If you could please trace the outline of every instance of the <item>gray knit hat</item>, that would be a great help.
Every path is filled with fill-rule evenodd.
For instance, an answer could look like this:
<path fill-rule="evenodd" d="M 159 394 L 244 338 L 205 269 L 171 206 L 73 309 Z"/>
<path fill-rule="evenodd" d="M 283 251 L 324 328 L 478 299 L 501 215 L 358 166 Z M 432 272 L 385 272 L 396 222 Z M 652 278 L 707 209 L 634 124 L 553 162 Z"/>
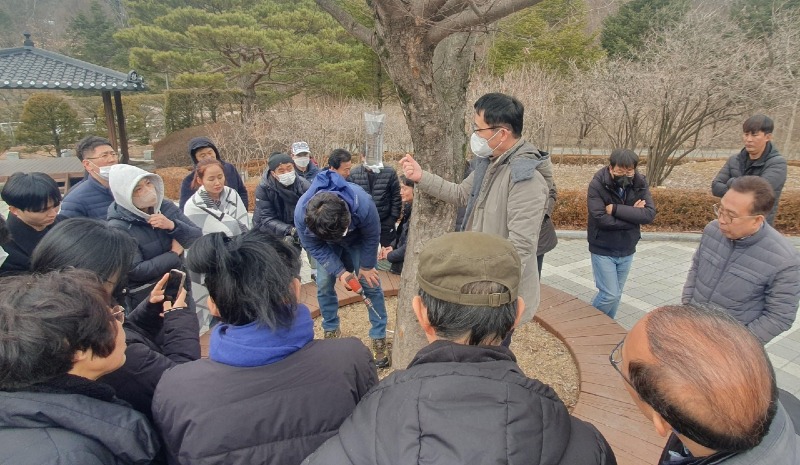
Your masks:
<path fill-rule="evenodd" d="M 517 300 L 521 271 L 521 261 L 512 244 L 502 237 L 479 232 L 458 232 L 443 235 L 427 242 L 420 256 L 417 278 L 420 288 L 430 295 L 444 301 L 466 305 L 498 307 Z M 509 291 L 495 294 L 463 294 L 461 290 L 465 285 L 480 281 L 489 281 L 504 285 Z"/>

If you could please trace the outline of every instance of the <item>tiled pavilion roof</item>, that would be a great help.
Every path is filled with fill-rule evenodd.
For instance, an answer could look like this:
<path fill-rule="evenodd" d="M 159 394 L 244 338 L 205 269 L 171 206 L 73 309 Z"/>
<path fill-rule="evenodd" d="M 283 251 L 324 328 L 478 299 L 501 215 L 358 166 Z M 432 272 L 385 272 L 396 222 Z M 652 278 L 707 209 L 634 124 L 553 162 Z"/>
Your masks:
<path fill-rule="evenodd" d="M 35 47 L 27 34 L 24 46 L 15 48 L 0 49 L 0 89 L 39 89 L 117 91 L 142 91 L 147 90 L 142 77 L 133 71 L 126 74 L 63 55 Z"/>

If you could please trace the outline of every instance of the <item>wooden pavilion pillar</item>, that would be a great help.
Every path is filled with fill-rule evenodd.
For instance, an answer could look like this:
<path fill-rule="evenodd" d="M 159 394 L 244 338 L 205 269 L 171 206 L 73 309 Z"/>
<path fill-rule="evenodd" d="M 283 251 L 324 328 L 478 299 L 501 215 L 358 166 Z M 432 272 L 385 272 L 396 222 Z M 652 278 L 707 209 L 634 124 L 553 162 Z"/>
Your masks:
<path fill-rule="evenodd" d="M 129 161 L 129 151 L 126 125 L 120 91 L 114 91 L 114 103 L 119 133 L 119 153 L 121 154 L 120 163 L 125 163 L 126 165 Z"/>
<path fill-rule="evenodd" d="M 118 149 L 118 144 L 116 132 L 116 125 L 115 123 L 112 105 L 111 95 L 110 91 L 102 91 L 102 96 L 105 118 L 108 134 L 108 139 L 116 152 Z"/>

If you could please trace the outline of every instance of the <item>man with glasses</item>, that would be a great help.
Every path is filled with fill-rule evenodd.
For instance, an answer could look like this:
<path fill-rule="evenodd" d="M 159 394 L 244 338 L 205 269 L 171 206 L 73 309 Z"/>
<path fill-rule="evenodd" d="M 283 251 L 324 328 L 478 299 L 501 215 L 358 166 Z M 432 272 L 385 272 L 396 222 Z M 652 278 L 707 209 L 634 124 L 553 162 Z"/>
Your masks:
<path fill-rule="evenodd" d="M 753 334 L 724 312 L 716 309 L 687 306 L 659 307 L 643 317 L 611 353 L 610 362 L 623 378 L 625 387 L 634 402 L 660 435 L 669 437 L 658 465 L 742 465 L 759 464 L 782 465 L 796 464 L 800 453 L 800 438 L 795 430 L 791 410 L 781 402 L 797 401 L 783 392 L 779 402 L 774 371 L 766 352 Z"/>
<path fill-rule="evenodd" d="M 753 115 L 743 123 L 743 139 L 744 147 L 738 154 L 732 155 L 716 176 L 712 183 L 712 194 L 717 197 L 723 197 L 730 187 L 731 183 L 738 177 L 746 175 L 754 175 L 762 177 L 769 182 L 775 193 L 776 200 L 772 210 L 767 214 L 766 221 L 772 226 L 777 211 L 779 199 L 787 177 L 787 162 L 771 141 L 774 124 L 770 117 L 763 115 Z"/>
<path fill-rule="evenodd" d="M 587 234 L 593 274 L 598 293 L 592 301 L 592 305 L 612 318 L 615 317 L 622 296 L 624 285 L 631 267 L 637 244 L 641 236 L 640 225 L 653 223 L 656 211 L 645 176 L 636 171 L 639 159 L 637 154 L 628 149 L 616 149 L 611 152 L 609 166 L 601 168 L 594 176 L 588 187 L 587 200 L 588 213 Z"/>
<path fill-rule="evenodd" d="M 718 218 L 705 227 L 699 246 L 694 255 L 682 296 L 682 303 L 712 304 L 721 308 L 747 327 L 764 343 L 790 328 L 795 319 L 800 298 L 800 254 L 790 242 L 767 223 L 766 218 L 773 208 L 776 196 L 769 182 L 759 176 L 743 176 L 735 179 L 714 210 Z"/>
<path fill-rule="evenodd" d="M 403 173 L 408 179 L 417 183 L 418 189 L 458 207 L 466 207 L 463 222 L 457 229 L 490 233 L 509 239 L 522 259 L 521 294 L 527 304 L 522 323 L 532 320 L 539 303 L 539 280 L 537 262 L 537 248 L 543 219 L 549 203 L 548 194 L 552 181 L 552 167 L 539 171 L 538 166 L 550 162 L 547 153 L 541 151 L 522 137 L 524 110 L 522 103 L 514 97 L 499 93 L 490 93 L 482 96 L 475 102 L 470 147 L 476 158 L 474 171 L 459 184 L 449 182 L 434 174 L 422 170 L 419 164 L 408 153 L 401 161 Z"/>
<path fill-rule="evenodd" d="M 81 161 L 87 173 L 86 178 L 71 189 L 65 196 L 61 205 L 60 216 L 65 218 L 86 217 L 105 220 L 109 206 L 114 200 L 108 184 L 108 175 L 110 168 L 118 163 L 118 156 L 107 139 L 96 136 L 88 136 L 77 143 L 76 150 L 77 156 Z"/>

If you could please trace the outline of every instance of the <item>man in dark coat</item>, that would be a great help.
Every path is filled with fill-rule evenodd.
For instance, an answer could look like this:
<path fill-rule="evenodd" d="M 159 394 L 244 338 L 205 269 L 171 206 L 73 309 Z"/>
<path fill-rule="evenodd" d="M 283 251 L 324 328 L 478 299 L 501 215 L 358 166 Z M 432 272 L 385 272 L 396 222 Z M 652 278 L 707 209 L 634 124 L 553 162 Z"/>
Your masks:
<path fill-rule="evenodd" d="M 271 155 L 268 161 L 268 167 L 255 191 L 256 203 L 253 219 L 253 227 L 280 237 L 288 237 L 298 248 L 300 244 L 294 222 L 294 210 L 301 196 L 308 190 L 310 183 L 296 173 L 292 159 L 288 154 L 277 152 Z"/>
<path fill-rule="evenodd" d="M 363 164 L 357 166 L 351 170 L 349 180 L 363 188 L 372 198 L 375 203 L 380 218 L 381 226 L 380 243 L 382 247 L 387 247 L 396 239 L 395 225 L 401 213 L 402 204 L 400 192 L 400 185 L 397 173 L 391 166 L 384 166 L 382 164 L 377 166 L 370 166 Z"/>
<path fill-rule="evenodd" d="M 738 154 L 731 156 L 712 182 L 712 194 L 717 197 L 723 197 L 730 187 L 735 178 L 747 175 L 753 175 L 762 177 L 769 182 L 775 192 L 775 203 L 766 220 L 770 225 L 774 225 L 774 218 L 777 212 L 779 199 L 787 177 L 787 163 L 771 142 L 774 123 L 770 118 L 764 115 L 756 115 L 747 119 L 743 125 L 743 139 L 745 146 Z"/>
<path fill-rule="evenodd" d="M 372 464 L 539 464 L 590 465 L 616 463 L 613 450 L 595 427 L 570 415 L 562 402 L 550 387 L 523 375 L 511 351 L 499 344 L 523 314 L 525 304 L 518 296 L 521 262 L 512 243 L 497 236 L 479 232 L 449 233 L 429 241 L 420 256 L 418 276 L 419 293 L 411 304 L 430 345 L 420 350 L 407 369 L 394 372 L 368 393 L 340 428 L 338 435 L 330 439 L 306 460 L 305 464 L 363 465 Z"/>
<path fill-rule="evenodd" d="M 303 141 L 292 143 L 291 150 L 291 156 L 298 175 L 304 178 L 310 184 L 316 176 L 320 169 L 311 157 L 310 149 L 308 143 Z"/>
<path fill-rule="evenodd" d="M 592 305 L 612 318 L 616 315 L 627 276 L 631 266 L 636 246 L 641 236 L 640 225 L 652 223 L 657 213 L 645 177 L 636 171 L 639 156 L 629 149 L 616 149 L 611 153 L 609 166 L 601 168 L 594 176 L 588 188 L 587 200 L 588 214 L 587 236 L 593 272 L 598 293 L 592 301 Z"/>
<path fill-rule="evenodd" d="M 79 141 L 76 147 L 77 157 L 81 160 L 87 174 L 83 180 L 72 187 L 64 197 L 59 216 L 64 218 L 85 217 L 105 220 L 108 207 L 114 200 L 108 184 L 108 177 L 111 166 L 118 164 L 118 155 L 107 139 L 96 136 L 89 136 Z"/>
<path fill-rule="evenodd" d="M 11 175 L 5 184 L 0 195 L 9 208 L 9 214 L 6 227 L 11 238 L 1 247 L 7 255 L 0 263 L 0 276 L 29 273 L 32 253 L 35 247 L 53 226 L 57 219 L 58 208 L 61 201 L 61 196 L 57 183 L 45 173 L 23 173 L 19 172 Z"/>
<path fill-rule="evenodd" d="M 789 396 L 778 398 L 774 370 L 760 341 L 748 330 L 725 312 L 713 308 L 686 306 L 672 306 L 655 309 L 640 319 L 611 353 L 610 361 L 625 381 L 624 385 L 636 405 L 661 436 L 669 436 L 659 461 L 648 462 L 663 465 L 751 465 L 755 464 L 796 465 L 800 456 L 800 438 L 797 434 L 790 414 L 781 402 L 795 402 Z"/>
<path fill-rule="evenodd" d="M 249 199 L 247 190 L 243 180 L 235 166 L 221 159 L 219 150 L 213 142 L 209 138 L 203 137 L 197 137 L 190 140 L 188 148 L 189 155 L 195 167 L 199 161 L 203 159 L 211 159 L 215 158 L 223 164 L 223 171 L 225 176 L 226 186 L 236 190 L 245 206 L 249 205 Z M 192 189 L 192 181 L 195 175 L 194 170 L 184 178 L 181 185 L 179 207 L 182 211 L 184 206 L 197 189 Z"/>

